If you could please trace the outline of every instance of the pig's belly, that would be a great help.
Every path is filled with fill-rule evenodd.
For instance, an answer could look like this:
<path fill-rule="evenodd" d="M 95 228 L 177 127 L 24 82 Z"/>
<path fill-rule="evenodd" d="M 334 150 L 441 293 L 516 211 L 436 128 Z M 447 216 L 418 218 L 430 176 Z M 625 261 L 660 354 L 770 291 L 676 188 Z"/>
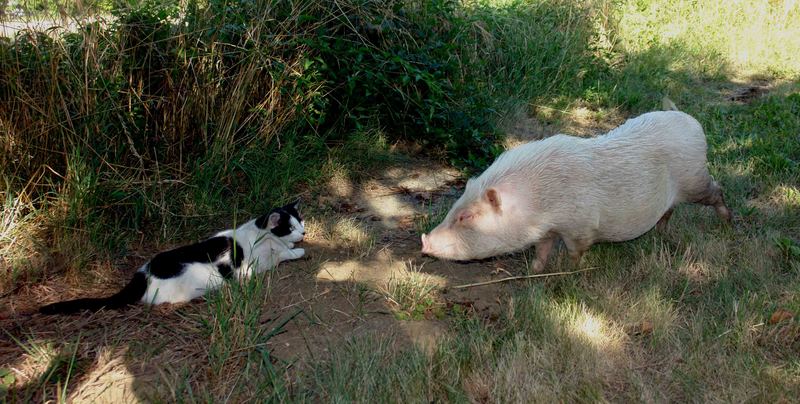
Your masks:
<path fill-rule="evenodd" d="M 636 208 L 630 206 L 628 210 L 620 209 L 615 209 L 605 215 L 601 216 L 596 233 L 598 237 L 597 241 L 605 241 L 612 242 L 625 241 L 637 238 L 652 229 L 663 215 L 670 208 L 666 202 L 657 207 L 652 206 L 648 207 Z"/>
<path fill-rule="evenodd" d="M 617 169 L 615 173 L 607 173 L 606 178 L 612 177 L 620 180 L 604 183 L 598 178 L 600 185 L 606 185 L 601 193 L 597 209 L 599 218 L 596 233 L 599 241 L 626 241 L 639 237 L 654 227 L 659 220 L 676 202 L 677 186 L 671 179 L 666 168 L 658 167 L 643 168 L 648 166 L 646 161 L 641 161 L 631 166 L 626 165 Z"/>
<path fill-rule="evenodd" d="M 651 223 L 638 225 L 635 227 L 626 227 L 610 228 L 605 231 L 600 232 L 599 236 L 597 241 L 616 242 L 626 241 L 634 239 L 644 234 L 654 227 L 657 222 L 657 220 Z"/>

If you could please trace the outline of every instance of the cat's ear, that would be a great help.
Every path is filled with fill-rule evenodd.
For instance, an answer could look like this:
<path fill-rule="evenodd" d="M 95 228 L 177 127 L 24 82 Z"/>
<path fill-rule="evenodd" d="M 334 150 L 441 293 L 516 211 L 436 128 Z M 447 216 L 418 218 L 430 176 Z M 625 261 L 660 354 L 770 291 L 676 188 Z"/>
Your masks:
<path fill-rule="evenodd" d="M 301 198 L 296 199 L 296 200 L 289 204 L 289 206 L 295 209 L 295 210 L 299 210 L 300 202 L 301 204 Z"/>
<path fill-rule="evenodd" d="M 258 218 L 255 223 L 258 228 L 270 230 L 276 227 L 279 223 L 280 218 L 280 214 L 276 212 L 272 212 L 272 213 L 264 215 Z"/>
<path fill-rule="evenodd" d="M 278 226 L 279 224 L 280 218 L 280 214 L 276 212 L 274 213 L 269 214 L 268 219 L 267 228 L 271 230 Z"/>

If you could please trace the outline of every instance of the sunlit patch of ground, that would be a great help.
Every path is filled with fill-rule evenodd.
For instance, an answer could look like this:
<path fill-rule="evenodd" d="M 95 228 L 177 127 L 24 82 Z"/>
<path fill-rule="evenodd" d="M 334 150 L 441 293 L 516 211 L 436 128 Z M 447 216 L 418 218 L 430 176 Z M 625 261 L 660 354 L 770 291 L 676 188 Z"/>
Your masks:
<path fill-rule="evenodd" d="M 267 340 L 256 343 L 278 364 L 300 374 L 325 363 L 350 342 L 377 338 L 386 365 L 404 350 L 423 352 L 432 362 L 417 371 L 426 374 L 440 362 L 461 372 L 458 360 L 475 360 L 455 385 L 473 401 L 540 402 L 560 400 L 633 400 L 656 401 L 702 397 L 709 400 L 747 397 L 759 383 L 774 383 L 778 389 L 763 388 L 763 397 L 775 397 L 798 386 L 798 369 L 774 365 L 797 350 L 797 295 L 787 292 L 775 301 L 759 301 L 765 294 L 757 280 L 786 274 L 775 269 L 783 254 L 774 240 L 787 234 L 786 227 L 757 228 L 764 215 L 785 215 L 798 207 L 797 187 L 789 182 L 759 191 L 751 166 L 732 165 L 725 185 L 744 194 L 733 229 L 724 227 L 708 207 L 681 207 L 664 231 L 653 231 L 634 241 L 592 246 L 585 263 L 592 271 L 562 279 L 527 281 L 458 289 L 452 286 L 526 274 L 530 267 L 531 251 L 479 262 L 453 263 L 420 256 L 419 232 L 436 224 L 463 187 L 463 179 L 452 169 L 425 161 L 406 161 L 358 181 L 352 181 L 344 171 L 336 173 L 327 187 L 304 201 L 307 230 L 305 259 L 285 263 L 266 277 L 267 290 L 253 301 L 259 308 L 254 324 L 235 318 L 229 329 L 242 333 L 249 329 L 268 335 L 281 320 L 291 320 Z M 13 367 L 17 385 L 25 386 L 42 378 L 56 358 L 63 366 L 80 334 L 78 373 L 72 380 L 68 396 L 79 401 L 173 400 L 199 384 L 210 383 L 219 397 L 241 379 L 220 369 L 235 369 L 246 375 L 253 360 L 245 355 L 256 348 L 240 341 L 228 358 L 213 359 L 210 350 L 221 345 L 223 313 L 213 313 L 208 302 L 195 302 L 177 307 L 142 308 L 52 320 L 34 314 L 32 323 L 16 320 L 2 323 L 22 344 L 0 342 L 0 368 Z M 16 314 L 52 299 L 102 295 L 121 284 L 122 270 L 114 271 L 112 263 L 101 260 L 88 267 L 96 279 L 82 289 L 68 289 L 53 279 L 23 289 L 13 299 L 0 300 Z M 620 123 L 620 118 L 579 106 L 568 113 L 559 112 L 526 121 L 527 136 L 536 137 L 558 125 L 579 135 L 598 134 Z M 707 396 L 693 396 L 692 383 L 715 380 Z M 550 270 L 565 269 L 564 248 L 555 249 Z M 746 359 L 767 351 L 767 364 L 747 364 Z M 777 304 L 791 314 L 769 322 Z M 469 333 L 455 325 L 471 320 Z M 741 361 L 731 347 L 748 351 Z M 219 294 L 227 301 L 236 298 L 225 290 Z M 144 259 L 134 255 L 129 270 Z M 732 303 L 724 299 L 732 295 L 745 297 Z M 215 359 L 229 367 L 212 368 Z M 732 143 L 717 152 L 735 151 Z M 491 334 L 471 341 L 472 334 Z"/>
<path fill-rule="evenodd" d="M 393 336 L 399 346 L 417 347 L 428 354 L 446 333 L 445 312 L 454 304 L 461 304 L 482 316 L 497 318 L 505 285 L 442 293 L 449 285 L 475 282 L 506 275 L 492 271 L 497 264 L 456 264 L 421 257 L 418 230 L 419 218 L 429 214 L 433 205 L 446 210 L 462 185 L 458 171 L 425 161 L 414 160 L 392 166 L 356 183 L 344 177 L 335 178 L 318 198 L 323 204 L 307 208 L 306 257 L 301 261 L 282 264 L 271 294 L 268 318 L 277 318 L 302 309 L 304 314 L 268 343 L 280 358 L 307 358 L 322 355 L 341 344 L 342 339 L 357 338 L 376 332 Z"/>
<path fill-rule="evenodd" d="M 505 148 L 509 149 L 527 142 L 538 140 L 558 134 L 564 134 L 582 137 L 589 137 L 603 134 L 620 125 L 624 122 L 624 116 L 620 111 L 614 110 L 593 109 L 585 105 L 577 104 L 566 109 L 562 109 L 546 106 L 537 106 L 529 113 L 522 112 L 512 121 L 507 124 L 505 130 L 506 137 L 504 141 Z"/>
<path fill-rule="evenodd" d="M 101 349 L 95 362 L 87 373 L 84 380 L 77 389 L 73 390 L 69 396 L 69 401 L 76 402 L 109 403 L 120 403 L 139 402 L 134 385 L 136 377 L 126 365 L 125 357 L 127 353 L 125 349 L 112 350 L 108 349 Z"/>

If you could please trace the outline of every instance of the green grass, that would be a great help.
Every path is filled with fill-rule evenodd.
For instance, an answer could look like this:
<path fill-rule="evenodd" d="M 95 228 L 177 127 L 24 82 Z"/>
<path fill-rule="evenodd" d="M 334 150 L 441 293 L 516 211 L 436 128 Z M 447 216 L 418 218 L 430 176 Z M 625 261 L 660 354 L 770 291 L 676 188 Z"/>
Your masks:
<path fill-rule="evenodd" d="M 431 279 L 421 272 L 421 268 L 407 263 L 408 272 L 400 276 L 389 280 L 384 291 L 385 296 L 394 310 L 395 317 L 399 320 L 415 320 L 443 318 L 445 310 L 438 296 L 438 287 Z"/>
<path fill-rule="evenodd" d="M 50 395 L 60 402 L 66 402 L 71 380 L 76 370 L 86 364 L 79 364 L 76 360 L 82 335 L 78 334 L 76 341 L 57 347 L 51 341 L 32 339 L 24 342 L 12 337 L 10 338 L 31 360 L 44 368 L 37 380 L 31 381 L 31 387 L 21 391 L 13 390 L 15 378 L 13 371 L 9 369 L 2 369 L 4 386 L 0 390 L 0 399 L 16 402 L 30 401 L 37 390 L 45 391 L 45 395 Z"/>
<path fill-rule="evenodd" d="M 400 336 L 391 334 L 363 337 L 348 341 L 342 346 L 333 348 L 330 359 L 315 365 L 305 387 L 314 399 L 320 399 L 327 402 L 366 402 L 370 401 L 391 402 L 424 401 L 466 401 L 470 396 L 463 385 L 469 383 L 463 370 L 480 364 L 492 350 L 494 337 L 478 323 L 458 314 L 453 319 L 455 328 L 464 332 L 459 339 L 446 338 L 446 342 L 429 353 L 417 348 L 398 349 Z"/>
<path fill-rule="evenodd" d="M 193 385 L 193 390 L 217 399 L 224 397 L 272 397 L 278 401 L 287 397 L 287 386 L 281 375 L 284 367 L 272 357 L 266 343 L 302 312 L 298 311 L 274 322 L 262 323 L 262 314 L 269 296 L 271 276 L 258 275 L 241 282 L 233 282 L 225 286 L 220 293 L 210 294 L 208 301 L 208 318 L 198 318 L 209 340 L 208 353 L 209 379 L 202 385 Z M 207 386 L 217 386 L 208 390 Z"/>
<path fill-rule="evenodd" d="M 447 332 L 429 352 L 406 342 L 401 335 L 370 335 L 343 341 L 301 367 L 275 360 L 264 346 L 291 316 L 262 323 L 265 298 L 273 291 L 263 278 L 232 285 L 208 297 L 207 310 L 186 315 L 207 343 L 199 370 L 179 367 L 168 394 L 199 402 L 271 397 L 276 400 L 352 402 L 442 401 L 521 402 L 584 401 L 791 401 L 800 391 L 800 123 L 800 5 L 789 1 L 543 1 L 473 1 L 395 2 L 405 11 L 348 3 L 347 13 L 384 17 L 403 28 L 370 43 L 359 43 L 334 14 L 307 4 L 289 14 L 320 22 L 311 25 L 327 35 L 321 43 L 241 42 L 240 30 L 225 31 L 223 40 L 164 31 L 158 9 L 126 14 L 131 27 L 147 25 L 158 40 L 140 42 L 130 60 L 110 58 L 128 45 L 109 32 L 93 31 L 52 41 L 24 37 L 16 49 L 3 48 L 0 96 L 18 101 L 0 105 L 0 127 L 14 129 L 1 140 L 10 152 L 3 154 L 2 292 L 37 283 L 62 271 L 85 280 L 87 263 L 115 259 L 140 246 L 134 240 L 144 234 L 157 245 L 197 238 L 316 187 L 335 174 L 354 179 L 390 158 L 390 145 L 408 140 L 448 151 L 433 154 L 474 170 L 487 165 L 498 148 L 494 135 L 509 122 L 528 114 L 558 128 L 571 126 L 579 109 L 589 111 L 589 121 L 604 121 L 659 108 L 665 94 L 702 123 L 709 142 L 709 165 L 737 219 L 726 228 L 709 209 L 687 205 L 677 209 L 667 229 L 624 243 L 594 245 L 582 264 L 597 269 L 577 275 L 515 285 L 496 322 L 457 306 L 445 311 L 425 279 L 395 280 L 386 287 L 398 320 L 445 322 Z M 352 232 L 350 219 L 328 237 L 363 258 L 379 247 L 375 237 Z M 75 356 L 59 355 L 58 371 L 41 374 L 49 387 L 75 367 Z M 447 212 L 437 204 L 415 222 L 417 232 L 428 232 Z M 757 86 L 763 94 L 736 102 L 731 96 Z M 532 251 L 527 251 L 510 272 L 526 273 Z M 552 258 L 548 270 L 566 269 L 567 259 Z M 44 397 L 59 398 L 73 382 L 60 390 L 49 388 Z M 780 309 L 794 314 L 794 318 L 772 321 Z M 110 57 L 99 64 L 85 64 L 95 54 Z M 264 77 L 258 66 L 279 59 Z M 166 70 L 189 90 L 163 79 Z M 40 269 L 56 257 L 57 269 Z M 254 10 L 236 8 L 236 19 Z M 85 78 L 97 78 L 86 92 Z M 24 346 L 46 347 L 35 340 Z"/>
<path fill-rule="evenodd" d="M 75 0 L 10 0 L 4 3 L 6 13 L 10 14 L 16 17 L 20 16 L 26 19 L 45 19 L 60 15 L 69 16 L 81 16 L 87 14 L 107 13 L 120 4 L 107 0 L 73 1 Z"/>
<path fill-rule="evenodd" d="M 568 109 L 577 103 L 598 110 L 617 108 L 634 113 L 655 108 L 666 93 L 704 125 L 710 144 L 709 159 L 713 174 L 726 190 L 726 198 L 738 217 L 734 228 L 725 228 L 707 208 L 681 206 L 665 233 L 654 232 L 628 243 L 593 246 L 583 265 L 599 268 L 583 276 L 548 281 L 520 288 L 499 324 L 490 326 L 452 318 L 449 333 L 433 354 L 422 359 L 414 351 L 388 354 L 380 347 L 393 341 L 365 341 L 378 355 L 368 358 L 346 347 L 330 363 L 381 361 L 385 377 L 409 373 L 408 384 L 426 392 L 424 399 L 516 402 L 587 401 L 772 401 L 795 398 L 800 391 L 800 368 L 794 354 L 798 346 L 798 314 L 800 207 L 797 198 L 800 174 L 800 65 L 794 56 L 798 50 L 797 6 L 784 14 L 781 2 L 701 3 L 655 1 L 609 4 L 612 47 L 611 62 L 605 83 L 579 83 L 575 91 L 566 87 L 534 97 L 525 92 L 528 82 L 514 81 L 518 91 L 536 104 Z M 400 401 L 408 397 L 399 392 L 394 395 L 372 385 L 356 386 L 317 378 L 315 382 L 338 393 L 321 397 L 345 397 L 359 402 L 374 396 Z M 768 83 L 768 94 L 741 104 L 726 99 L 734 89 Z M 511 72 L 524 57 L 511 53 L 509 61 L 485 67 Z M 772 324 L 770 318 L 779 308 L 795 312 L 795 319 Z M 319 369 L 357 378 L 350 368 L 329 368 L 327 363 Z M 498 7 L 504 11 L 541 4 L 512 2 Z M 428 230 L 438 221 L 424 218 L 417 222 L 418 231 Z M 424 380 L 418 380 L 407 366 L 428 370 Z M 497 5 L 479 2 L 478 10 L 488 13 Z M 460 373 L 455 382 L 444 371 Z M 523 37 L 515 34 L 506 47 Z M 552 38 L 537 46 L 557 44 Z M 476 334 L 484 338 L 472 346 Z"/>

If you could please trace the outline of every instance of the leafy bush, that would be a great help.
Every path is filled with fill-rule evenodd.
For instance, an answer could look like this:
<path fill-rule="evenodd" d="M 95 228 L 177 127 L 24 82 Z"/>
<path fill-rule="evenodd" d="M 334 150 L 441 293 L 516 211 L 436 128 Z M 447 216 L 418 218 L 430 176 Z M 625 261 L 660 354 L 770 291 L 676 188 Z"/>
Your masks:
<path fill-rule="evenodd" d="M 418 140 L 433 147 L 440 146 L 452 157 L 486 156 L 491 150 L 492 128 L 488 119 L 479 119 L 486 107 L 481 102 L 457 103 L 459 95 L 451 82 L 458 65 L 452 58 L 454 29 L 446 29 L 456 20 L 453 1 L 423 2 L 423 7 L 407 1 L 380 2 L 356 1 L 336 5 L 307 1 L 234 1 L 191 2 L 182 10 L 174 3 L 146 2 L 137 7 L 114 10 L 114 21 L 86 25 L 78 31 L 54 39 L 38 32 L 23 32 L 0 48 L 0 95 L 5 101 L 0 111 L 9 130 L 6 159 L 16 161 L 14 177 L 24 180 L 45 165 L 62 174 L 66 170 L 64 156 L 86 148 L 97 161 L 89 164 L 100 171 L 115 173 L 117 164 L 146 176 L 156 163 L 179 161 L 176 172 L 185 172 L 186 162 L 212 151 L 222 152 L 221 159 L 231 158 L 231 149 L 258 141 L 267 144 L 276 136 L 312 132 L 317 136 L 339 140 L 352 131 L 377 123 L 398 139 Z M 9 175 L 9 165 L 4 163 L 4 172 Z"/>
<path fill-rule="evenodd" d="M 291 192 L 296 184 L 316 181 L 329 153 L 356 145 L 363 152 L 363 136 L 380 127 L 386 138 L 371 136 L 375 148 L 384 142 L 409 141 L 421 144 L 426 151 L 471 171 L 485 168 L 501 150 L 496 125 L 510 105 L 557 93 L 578 93 L 583 81 L 598 76 L 579 67 L 598 59 L 591 45 L 592 8 L 565 2 L 537 1 L 465 4 L 454 0 L 351 0 L 335 2 L 266 0 L 148 1 L 116 2 L 108 19 L 101 17 L 71 33 L 21 31 L 14 39 L 0 41 L 0 147 L 0 168 L 8 196 L 26 195 L 40 206 L 49 206 L 72 227 L 112 225 L 120 229 L 138 229 L 149 224 L 165 229 L 235 207 L 253 213 Z M 89 231 L 102 239 L 125 239 L 100 231 Z M 249 164 L 254 157 L 263 164 Z"/>

